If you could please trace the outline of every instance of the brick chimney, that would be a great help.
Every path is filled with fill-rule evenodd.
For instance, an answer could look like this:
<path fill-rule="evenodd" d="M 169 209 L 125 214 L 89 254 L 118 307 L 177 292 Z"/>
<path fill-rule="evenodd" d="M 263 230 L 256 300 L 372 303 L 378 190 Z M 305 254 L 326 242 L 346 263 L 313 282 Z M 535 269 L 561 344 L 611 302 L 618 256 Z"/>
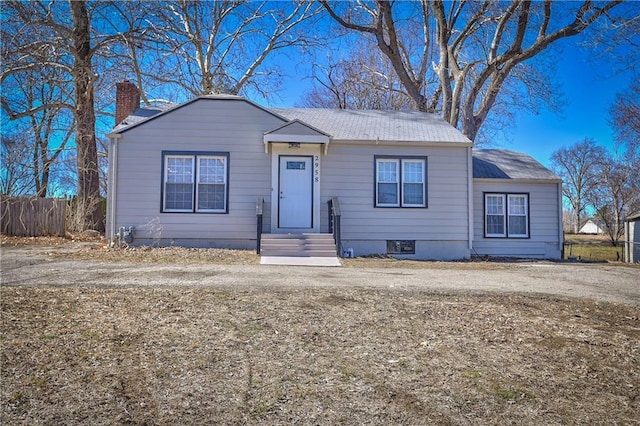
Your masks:
<path fill-rule="evenodd" d="M 126 80 L 116 84 L 116 101 L 115 124 L 116 126 L 121 123 L 124 119 L 140 107 L 140 90 L 132 83 Z"/>

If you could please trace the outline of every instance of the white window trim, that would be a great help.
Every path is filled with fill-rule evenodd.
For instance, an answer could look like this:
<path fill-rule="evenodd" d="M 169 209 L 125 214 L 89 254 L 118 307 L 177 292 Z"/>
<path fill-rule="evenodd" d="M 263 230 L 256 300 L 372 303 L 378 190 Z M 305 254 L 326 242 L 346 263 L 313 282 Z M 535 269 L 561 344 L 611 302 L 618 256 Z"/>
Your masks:
<path fill-rule="evenodd" d="M 169 175 L 169 159 L 178 159 L 178 158 L 191 160 L 191 170 L 192 168 L 191 182 L 190 182 L 193 188 L 195 178 L 195 174 L 193 171 L 195 159 L 195 156 L 191 155 L 165 155 L 163 160 L 164 162 L 164 171 L 163 194 L 163 200 L 162 202 L 163 212 L 193 212 L 193 207 L 190 209 L 167 209 L 166 206 L 167 201 L 166 199 L 168 191 L 167 192 L 167 187 Z"/>
<path fill-rule="evenodd" d="M 375 187 L 375 207 L 393 207 L 397 208 L 401 207 L 414 208 L 427 208 L 427 157 L 421 157 L 417 158 L 409 157 L 393 157 L 381 156 L 375 158 L 375 174 L 376 178 Z M 422 185 L 423 203 L 417 204 L 404 203 L 405 168 L 404 163 L 422 163 Z M 379 202 L 379 183 L 391 183 L 389 182 L 379 182 L 379 162 L 395 162 L 397 165 L 397 176 L 396 189 L 398 197 L 396 203 L 383 203 Z"/>
<path fill-rule="evenodd" d="M 484 214 L 485 228 L 485 237 L 496 238 L 505 238 L 507 235 L 507 209 L 506 198 L 505 194 L 495 193 L 486 193 L 485 196 L 485 210 Z M 488 233 L 488 217 L 490 216 L 488 210 L 488 198 L 490 197 L 501 198 L 502 200 L 503 213 L 501 214 L 504 233 Z M 495 214 L 491 214 L 491 216 L 500 216 Z"/>
<path fill-rule="evenodd" d="M 529 203 L 527 194 L 507 194 L 507 208 L 509 207 L 511 202 L 511 198 L 524 198 L 524 204 L 525 214 L 511 214 L 507 209 L 507 217 L 515 216 L 520 217 L 525 217 L 525 227 L 526 231 L 524 234 L 520 234 L 512 233 L 508 228 L 507 230 L 509 238 L 529 238 Z"/>
<path fill-rule="evenodd" d="M 412 159 L 408 158 L 406 159 L 401 159 L 401 172 L 402 176 L 401 181 L 401 185 L 402 189 L 400 194 L 402 207 L 426 207 L 425 181 L 425 175 L 426 161 L 423 159 Z M 408 183 L 419 183 L 417 182 L 405 182 L 405 169 L 404 165 L 407 163 L 418 163 L 422 164 L 422 179 L 420 183 L 422 184 L 422 194 L 423 202 L 419 204 L 404 203 L 404 185 Z"/>
<path fill-rule="evenodd" d="M 227 160 L 226 156 L 216 155 L 196 155 L 195 158 L 196 166 L 195 203 L 194 207 L 196 212 L 205 213 L 222 213 L 226 212 L 227 205 Z M 223 175 L 224 193 L 224 198 L 223 205 L 222 209 L 202 209 L 198 208 L 199 193 L 200 177 L 201 175 L 200 170 L 200 159 L 217 159 L 222 160 L 224 167 Z"/>
<path fill-rule="evenodd" d="M 228 193 L 229 189 L 228 184 L 228 154 L 224 153 L 195 153 L 191 154 L 187 153 L 179 153 L 163 152 L 163 171 L 162 194 L 162 200 L 161 213 L 228 213 Z M 203 158 L 216 159 L 222 159 L 224 166 L 224 171 L 223 175 L 224 181 L 224 203 L 222 209 L 198 209 L 198 196 L 199 189 L 198 187 L 200 175 L 200 164 L 199 159 Z M 170 158 L 184 158 L 191 159 L 192 175 L 192 209 L 167 209 L 166 204 L 168 176 L 169 176 L 168 165 Z"/>
<path fill-rule="evenodd" d="M 401 175 L 400 177 L 401 169 L 400 160 L 397 158 L 376 158 L 376 186 L 375 190 L 376 206 L 381 207 L 399 207 L 401 200 L 401 193 L 400 189 L 401 183 Z M 379 201 L 379 184 L 383 183 L 386 184 L 390 184 L 394 182 L 383 182 L 379 181 L 380 175 L 379 163 L 396 163 L 396 178 L 397 178 L 395 183 L 396 187 L 397 201 L 396 203 L 383 203 Z"/>
<path fill-rule="evenodd" d="M 529 194 L 525 193 L 484 193 L 484 238 L 503 238 L 524 239 L 530 237 L 530 222 L 529 199 Z M 503 201 L 503 226 L 504 232 L 499 234 L 487 232 L 488 226 L 488 197 L 501 197 Z M 509 216 L 514 216 L 525 217 L 526 233 L 524 234 L 519 234 L 511 233 L 509 229 Z M 509 210 L 510 198 L 523 198 L 525 201 L 525 214 L 516 214 L 510 215 Z M 499 215 L 491 215 L 495 217 Z"/>

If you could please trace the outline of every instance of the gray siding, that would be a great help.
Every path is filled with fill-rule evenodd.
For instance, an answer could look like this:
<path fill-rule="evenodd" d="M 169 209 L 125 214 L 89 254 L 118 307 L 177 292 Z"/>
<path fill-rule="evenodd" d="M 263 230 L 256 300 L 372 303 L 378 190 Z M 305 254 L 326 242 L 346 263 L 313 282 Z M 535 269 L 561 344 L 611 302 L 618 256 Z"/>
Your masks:
<path fill-rule="evenodd" d="M 253 248 L 255 241 L 255 201 L 258 196 L 264 197 L 264 230 L 270 229 L 271 155 L 264 152 L 263 133 L 283 124 L 281 120 L 242 101 L 199 100 L 125 132 L 118 144 L 118 168 L 114 233 L 120 226 L 136 228 L 135 243 L 144 244 Z M 386 253 L 386 240 L 416 239 L 416 258 L 468 258 L 467 153 L 465 146 L 372 145 L 333 141 L 326 156 L 321 160 L 321 232 L 328 232 L 328 216 L 326 203 L 330 197 L 337 196 L 341 204 L 344 247 L 354 247 L 357 254 Z M 229 214 L 161 213 L 162 167 L 162 151 L 229 152 Z M 374 208 L 374 159 L 376 155 L 399 156 L 427 156 L 427 208 Z"/>
<path fill-rule="evenodd" d="M 341 204 L 343 249 L 352 248 L 356 255 L 386 253 L 386 240 L 415 240 L 417 253 L 405 256 L 426 259 L 452 259 L 469 257 L 469 196 L 473 198 L 473 254 L 485 255 L 552 258 L 560 257 L 562 246 L 559 185 L 552 180 L 538 182 L 509 179 L 476 179 L 469 188 L 470 161 L 468 147 L 463 143 L 426 143 L 415 135 L 407 142 L 348 140 L 332 140 L 320 163 L 320 232 L 328 232 L 327 200 L 337 196 Z M 277 170 L 272 171 L 274 153 L 265 153 L 264 134 L 282 126 L 285 121 L 254 105 L 239 99 L 201 98 L 121 132 L 116 151 L 110 151 L 111 159 L 117 161 L 117 177 L 110 176 L 108 223 L 109 238 L 121 227 L 136 227 L 134 244 L 145 244 L 251 248 L 255 247 L 256 229 L 255 205 L 257 197 L 264 197 L 264 231 L 271 229 L 272 180 L 276 180 Z M 228 214 L 198 213 L 161 213 L 163 151 L 184 152 L 219 152 L 229 154 Z M 375 156 L 427 157 L 427 208 L 375 208 Z M 530 239 L 484 238 L 484 192 L 525 192 L 530 194 Z M 285 134 L 297 133 L 306 142 L 316 142 L 314 131 L 298 122 L 274 132 Z M 378 112 L 369 114 L 370 123 L 380 126 L 389 125 Z M 394 135 L 398 128 L 387 129 Z M 458 131 L 445 125 L 447 131 Z M 372 130 L 364 126 L 362 133 Z M 361 115 L 348 112 L 349 117 Z"/>
<path fill-rule="evenodd" d="M 280 134 L 289 135 L 293 134 L 305 136 L 316 136 L 320 133 L 298 122 L 294 122 L 279 129 L 274 131 L 269 132 L 272 134 Z"/>
<path fill-rule="evenodd" d="M 480 180 L 474 180 L 474 230 L 473 255 L 480 255 L 537 258 L 561 258 L 562 243 L 560 236 L 561 229 L 558 184 L 554 182 L 534 183 L 523 183 L 501 179 L 492 181 Z M 484 199 L 483 194 L 486 192 L 509 193 L 529 193 L 529 208 L 530 238 L 523 239 L 513 238 L 484 238 Z"/>
<path fill-rule="evenodd" d="M 269 203 L 271 192 L 270 170 L 272 158 L 264 152 L 263 133 L 280 125 L 283 121 L 262 110 L 242 101 L 220 101 L 203 99 L 193 102 L 123 133 L 122 138 L 118 143 L 118 168 L 116 202 L 115 230 L 121 226 L 135 226 L 137 243 L 166 245 L 172 242 L 187 245 L 250 247 L 255 237 L 256 216 L 255 205 L 258 196 L 265 197 L 266 227 L 269 226 Z M 229 214 L 215 214 L 161 213 L 161 192 L 162 150 L 167 151 L 208 151 L 229 153 Z"/>
<path fill-rule="evenodd" d="M 459 258 L 468 257 L 468 207 L 467 178 L 468 174 L 467 153 L 465 147 L 432 147 L 369 145 L 332 142 L 327 156 L 323 158 L 321 203 L 324 207 L 331 196 L 338 196 L 342 214 L 342 231 L 343 247 L 353 247 L 356 255 L 386 252 L 386 240 L 416 240 L 416 258 L 441 258 L 438 247 L 442 244 L 453 247 L 446 258 Z M 374 208 L 374 157 L 382 155 L 397 156 L 427 156 L 427 208 Z M 327 230 L 327 208 L 322 208 L 322 232 Z"/>

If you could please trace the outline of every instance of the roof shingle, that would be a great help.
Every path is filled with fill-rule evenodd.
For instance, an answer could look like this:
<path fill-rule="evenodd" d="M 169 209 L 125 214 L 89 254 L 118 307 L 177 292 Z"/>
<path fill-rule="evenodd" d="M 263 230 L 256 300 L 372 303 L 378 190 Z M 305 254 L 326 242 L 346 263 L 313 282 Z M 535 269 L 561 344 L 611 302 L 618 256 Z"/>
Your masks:
<path fill-rule="evenodd" d="M 299 120 L 328 135 L 335 140 L 370 141 L 438 143 L 455 143 L 472 144 L 469 139 L 439 116 L 435 114 L 413 111 L 351 110 L 307 108 L 262 108 L 290 121 Z M 113 129 L 115 133 L 129 128 L 149 119 L 154 116 L 166 113 L 185 104 L 177 105 L 168 104 L 154 107 L 139 108 Z M 197 98 L 187 103 L 200 99 L 227 100 L 245 100 L 237 96 L 228 96 L 216 95 Z"/>
<path fill-rule="evenodd" d="M 473 158 L 473 178 L 501 179 L 551 180 L 560 180 L 560 178 L 547 168 L 530 156 L 522 153 L 504 149 L 474 149 L 472 154 Z"/>
<path fill-rule="evenodd" d="M 271 111 L 290 120 L 298 119 L 331 135 L 333 139 L 340 140 L 392 141 L 413 142 L 443 142 L 472 143 L 464 135 L 436 114 L 412 111 L 351 110 L 303 108 L 270 108 Z"/>

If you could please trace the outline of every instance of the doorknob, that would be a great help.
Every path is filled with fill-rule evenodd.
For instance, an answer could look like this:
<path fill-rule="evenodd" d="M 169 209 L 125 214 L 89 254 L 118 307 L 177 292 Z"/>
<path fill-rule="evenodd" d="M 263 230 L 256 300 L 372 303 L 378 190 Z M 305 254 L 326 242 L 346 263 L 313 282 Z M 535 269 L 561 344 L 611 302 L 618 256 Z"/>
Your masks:
<path fill-rule="evenodd" d="M 280 195 L 280 199 L 284 199 L 285 198 L 283 193 L 281 190 Z"/>

